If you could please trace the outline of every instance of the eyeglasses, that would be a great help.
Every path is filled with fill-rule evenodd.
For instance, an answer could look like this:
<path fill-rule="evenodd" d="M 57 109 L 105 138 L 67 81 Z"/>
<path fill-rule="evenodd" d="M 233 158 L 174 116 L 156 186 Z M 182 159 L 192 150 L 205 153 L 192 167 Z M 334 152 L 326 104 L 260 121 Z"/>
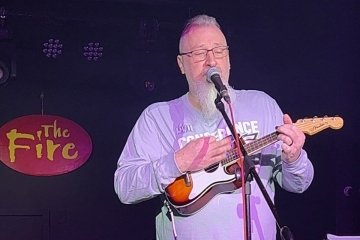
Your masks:
<path fill-rule="evenodd" d="M 194 62 L 199 62 L 205 60 L 209 51 L 211 51 L 214 55 L 215 58 L 219 59 L 224 57 L 228 55 L 228 52 L 229 46 L 218 46 L 211 49 L 199 49 L 192 51 L 183 53 L 179 53 L 180 56 L 187 55 L 185 56 L 192 57 Z"/>

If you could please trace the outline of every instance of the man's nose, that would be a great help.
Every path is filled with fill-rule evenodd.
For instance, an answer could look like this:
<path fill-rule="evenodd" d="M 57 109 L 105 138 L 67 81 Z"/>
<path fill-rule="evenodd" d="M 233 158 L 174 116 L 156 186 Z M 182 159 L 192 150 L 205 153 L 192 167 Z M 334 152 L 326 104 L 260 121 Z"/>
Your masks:
<path fill-rule="evenodd" d="M 211 67 L 216 66 L 217 62 L 216 63 L 216 59 L 214 55 L 213 51 L 208 51 L 206 55 L 206 65 L 210 66 Z"/>

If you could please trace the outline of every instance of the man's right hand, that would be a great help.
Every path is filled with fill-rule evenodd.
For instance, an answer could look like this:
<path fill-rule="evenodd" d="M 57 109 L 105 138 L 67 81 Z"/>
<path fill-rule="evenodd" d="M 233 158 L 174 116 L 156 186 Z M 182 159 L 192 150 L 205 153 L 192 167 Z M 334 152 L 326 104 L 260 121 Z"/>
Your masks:
<path fill-rule="evenodd" d="M 216 138 L 212 136 L 208 137 L 204 137 L 196 139 L 191 141 L 187 144 L 181 149 L 175 153 L 175 160 L 180 171 L 184 173 L 187 172 L 191 172 L 201 170 L 213 164 L 221 161 L 226 158 L 226 152 L 231 149 L 231 141 L 229 137 L 223 139 L 219 141 L 216 141 Z"/>

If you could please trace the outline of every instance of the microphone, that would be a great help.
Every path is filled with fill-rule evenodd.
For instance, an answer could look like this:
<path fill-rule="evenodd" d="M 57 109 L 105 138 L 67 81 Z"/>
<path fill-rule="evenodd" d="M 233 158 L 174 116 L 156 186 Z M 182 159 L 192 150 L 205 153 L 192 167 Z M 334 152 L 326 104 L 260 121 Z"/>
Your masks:
<path fill-rule="evenodd" d="M 220 76 L 219 70 L 215 67 L 210 67 L 212 68 L 209 68 L 206 75 L 207 75 L 207 81 L 210 82 L 214 83 L 216 89 L 221 97 L 229 104 L 231 103 L 230 97 L 228 91 L 226 87 L 223 83 Z"/>

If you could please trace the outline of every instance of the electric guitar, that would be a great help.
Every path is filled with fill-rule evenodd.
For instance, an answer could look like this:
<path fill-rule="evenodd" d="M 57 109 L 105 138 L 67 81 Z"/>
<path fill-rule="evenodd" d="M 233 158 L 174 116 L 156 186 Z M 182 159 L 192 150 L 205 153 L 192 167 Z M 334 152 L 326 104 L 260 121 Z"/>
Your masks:
<path fill-rule="evenodd" d="M 221 193 L 230 193 L 241 187 L 241 181 L 237 180 L 236 175 L 230 168 L 236 163 L 240 156 L 237 149 L 232 149 L 227 153 L 227 157 L 219 163 L 210 166 L 203 170 L 187 173 L 179 177 L 165 189 L 165 194 L 168 201 L 177 211 L 181 215 L 191 215 L 195 213 L 205 206 L 213 197 Z M 302 132 L 308 135 L 313 135 L 327 128 L 338 129 L 342 128 L 343 124 L 343 119 L 340 117 L 325 117 L 319 118 L 317 117 L 297 120 L 295 124 Z M 251 142 L 243 144 L 244 156 L 249 156 L 258 152 L 262 149 L 278 141 L 277 138 L 278 132 L 274 132 L 269 134 Z"/>

